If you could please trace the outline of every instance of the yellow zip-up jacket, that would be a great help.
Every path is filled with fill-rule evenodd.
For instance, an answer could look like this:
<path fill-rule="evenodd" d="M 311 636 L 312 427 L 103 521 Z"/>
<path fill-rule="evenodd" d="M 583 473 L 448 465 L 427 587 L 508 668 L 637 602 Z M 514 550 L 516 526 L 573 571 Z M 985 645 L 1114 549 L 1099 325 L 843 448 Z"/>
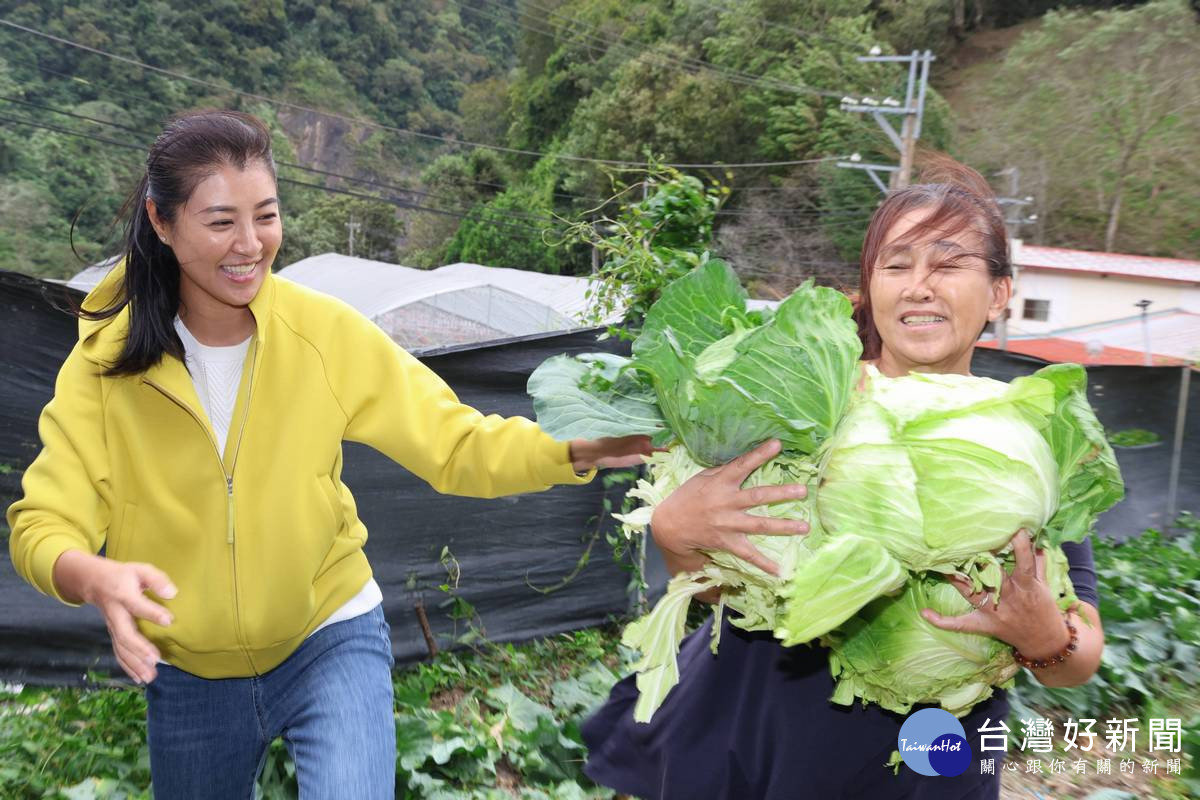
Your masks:
<path fill-rule="evenodd" d="M 59 372 L 54 395 L 38 421 L 43 450 L 22 477 L 24 496 L 8 509 L 11 557 L 17 571 L 43 592 L 64 601 L 51 579 L 54 562 L 69 548 L 97 554 L 103 544 L 110 559 L 149 563 L 165 571 L 178 588 L 177 597 L 164 603 L 175 620 L 167 628 L 139 619 L 139 627 L 171 664 L 205 678 L 259 675 L 281 663 L 319 623 L 361 589 L 372 573 L 362 549 L 367 533 L 341 475 L 343 439 L 376 447 L 442 492 L 485 498 L 548 489 L 551 485 L 587 483 L 595 472 L 576 476 L 565 442 L 557 442 L 526 418 L 486 416 L 459 402 L 450 387 L 363 316 L 345 303 L 270 275 L 250 305 L 257 328 L 246 359 L 225 451 L 220 453 L 184 363 L 169 355 L 141 375 L 112 378 L 102 372 L 120 353 L 129 325 L 128 308 L 107 321 L 80 320 L 80 338 Z M 117 291 L 124 272 L 120 265 L 84 301 L 87 308 L 100 308 Z"/>

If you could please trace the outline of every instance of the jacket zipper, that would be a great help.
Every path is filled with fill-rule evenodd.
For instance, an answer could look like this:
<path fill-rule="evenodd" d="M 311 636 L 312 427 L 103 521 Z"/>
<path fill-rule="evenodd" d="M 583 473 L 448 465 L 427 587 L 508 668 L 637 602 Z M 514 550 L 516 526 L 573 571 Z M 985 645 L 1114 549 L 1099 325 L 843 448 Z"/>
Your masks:
<path fill-rule="evenodd" d="M 235 470 L 241 442 L 249 409 L 258 349 L 258 342 L 256 337 L 254 344 L 246 402 L 238 432 L 233 459 L 229 472 L 225 471 L 223 458 L 212 430 L 191 408 L 178 397 L 156 382 L 147 379 L 145 382 L 151 385 L 189 413 L 206 433 L 217 457 L 218 465 L 225 480 L 227 495 L 227 531 L 226 542 L 231 548 L 230 558 L 232 566 L 233 576 L 235 626 L 239 641 L 245 646 L 240 617 L 240 606 L 237 579 L 237 561 L 233 549 L 235 533 L 235 511 L 233 485 L 233 474 Z"/>
<path fill-rule="evenodd" d="M 239 598 L 237 560 L 233 547 L 234 539 L 234 508 L 233 475 L 235 471 L 246 421 L 249 414 L 258 349 L 258 337 L 254 339 L 254 351 L 251 357 L 250 372 L 245 405 L 235 444 L 234 456 L 227 476 L 228 508 L 227 543 L 230 547 L 230 554 L 233 576 L 235 624 L 237 628 L 239 640 L 244 641 L 240 616 L 240 602 Z M 257 670 L 247 648 L 246 653 L 247 658 L 256 674 Z"/>

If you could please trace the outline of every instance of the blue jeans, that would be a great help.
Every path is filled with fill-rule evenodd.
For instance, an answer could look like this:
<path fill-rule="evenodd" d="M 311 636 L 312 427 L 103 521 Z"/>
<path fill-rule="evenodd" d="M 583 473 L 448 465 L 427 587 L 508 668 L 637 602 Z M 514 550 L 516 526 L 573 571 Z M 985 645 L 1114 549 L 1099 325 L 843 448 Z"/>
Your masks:
<path fill-rule="evenodd" d="M 148 736 L 154 794 L 158 800 L 232 800 L 254 797 L 255 785 L 270 743 L 281 735 L 295 763 L 300 795 L 305 800 L 390 800 L 394 799 L 396 751 L 391 670 L 393 663 L 388 627 L 380 605 L 366 614 L 328 626 L 307 639 L 291 656 L 270 672 L 251 678 L 204 679 L 165 664 L 158 665 L 158 677 L 147 686 Z"/>

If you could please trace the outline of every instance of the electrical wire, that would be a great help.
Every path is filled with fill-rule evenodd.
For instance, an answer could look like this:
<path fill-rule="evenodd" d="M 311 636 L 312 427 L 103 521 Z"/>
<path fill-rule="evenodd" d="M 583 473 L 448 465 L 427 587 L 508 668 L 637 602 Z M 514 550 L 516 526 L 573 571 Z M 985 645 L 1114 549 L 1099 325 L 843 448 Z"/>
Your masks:
<path fill-rule="evenodd" d="M 177 79 L 284 108 L 311 113 L 401 135 L 427 140 L 438 141 L 460 147 L 485 149 L 515 155 L 614 166 L 643 167 L 646 162 L 594 158 L 569 154 L 543 152 L 463 140 L 415 131 L 381 123 L 364 118 L 331 112 L 238 89 L 112 53 L 37 30 L 6 19 L 0 19 L 0 25 L 61 44 Z M 680 169 L 744 169 L 802 165 L 845 159 L 844 155 L 812 159 L 722 164 L 674 163 L 662 165 Z"/>
<path fill-rule="evenodd" d="M 459 199 L 398 185 L 356 177 L 291 162 L 276 160 L 277 165 L 382 189 L 403 192 L 418 196 L 454 202 Z M 131 127 L 26 100 L 0 95 L 0 100 L 12 103 L 35 108 L 132 133 L 152 139 L 152 135 Z M 859 215 L 843 222 L 836 221 L 837 217 L 847 215 L 832 211 L 824 212 L 814 209 L 810 215 L 827 220 L 832 216 L 834 220 L 811 226 L 799 226 L 773 225 L 750 227 L 742 230 L 757 231 L 813 230 L 844 224 L 853 224 L 869 218 Z M 493 209 L 490 213 L 516 219 L 555 223 L 559 222 L 556 218 L 513 211 L 498 212 Z M 768 216 L 755 212 L 745 212 L 731 211 L 727 213 L 743 216 Z M 723 210 L 717 210 L 715 214 L 721 214 Z M 65 128 L 59 131 L 67 132 Z M 847 206 L 846 211 L 852 210 Z"/>
<path fill-rule="evenodd" d="M 410 210 L 470 220 L 495 226 L 522 229 L 539 234 L 548 229 L 520 223 L 504 222 L 483 216 L 479 213 L 457 211 L 424 205 L 392 196 L 379 196 L 311 183 L 283 177 L 278 177 L 278 182 L 314 189 L 328 193 L 343 195 L 380 202 L 384 202 Z M 27 126 L 94 141 L 123 149 L 144 152 L 144 147 L 76 131 L 53 125 L 4 115 L 0 115 L 0 122 Z M 491 214 L 505 216 L 503 212 L 491 212 Z"/>

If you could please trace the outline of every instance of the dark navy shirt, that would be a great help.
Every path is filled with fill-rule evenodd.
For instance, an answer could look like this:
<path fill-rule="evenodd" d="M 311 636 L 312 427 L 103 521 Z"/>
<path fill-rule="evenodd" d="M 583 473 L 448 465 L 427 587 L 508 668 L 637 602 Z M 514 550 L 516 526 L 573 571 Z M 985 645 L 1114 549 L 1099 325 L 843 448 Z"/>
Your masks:
<path fill-rule="evenodd" d="M 834 686 L 825 649 L 818 646 L 783 647 L 769 632 L 745 632 L 724 622 L 718 655 L 709 651 L 711 621 L 685 639 L 679 655 L 681 679 L 647 725 L 634 722 L 632 712 L 638 696 L 633 675 L 613 687 L 608 701 L 585 722 L 582 732 L 590 754 L 584 771 L 597 783 L 646 800 L 792 800 L 796 798 L 844 798 L 953 800 L 957 798 L 998 798 L 1003 751 L 981 753 L 979 728 L 1008 718 L 1008 703 L 1002 689 L 961 720 L 974 756 L 969 770 L 955 778 L 921 776 L 903 765 L 897 775 L 886 765 L 897 744 L 899 729 L 906 716 L 889 712 L 874 704 L 843 706 L 829 702 Z M 1076 596 L 1082 601 L 1098 607 L 1091 543 L 1064 545 Z M 995 774 L 980 774 L 980 755 L 995 759 Z"/>

